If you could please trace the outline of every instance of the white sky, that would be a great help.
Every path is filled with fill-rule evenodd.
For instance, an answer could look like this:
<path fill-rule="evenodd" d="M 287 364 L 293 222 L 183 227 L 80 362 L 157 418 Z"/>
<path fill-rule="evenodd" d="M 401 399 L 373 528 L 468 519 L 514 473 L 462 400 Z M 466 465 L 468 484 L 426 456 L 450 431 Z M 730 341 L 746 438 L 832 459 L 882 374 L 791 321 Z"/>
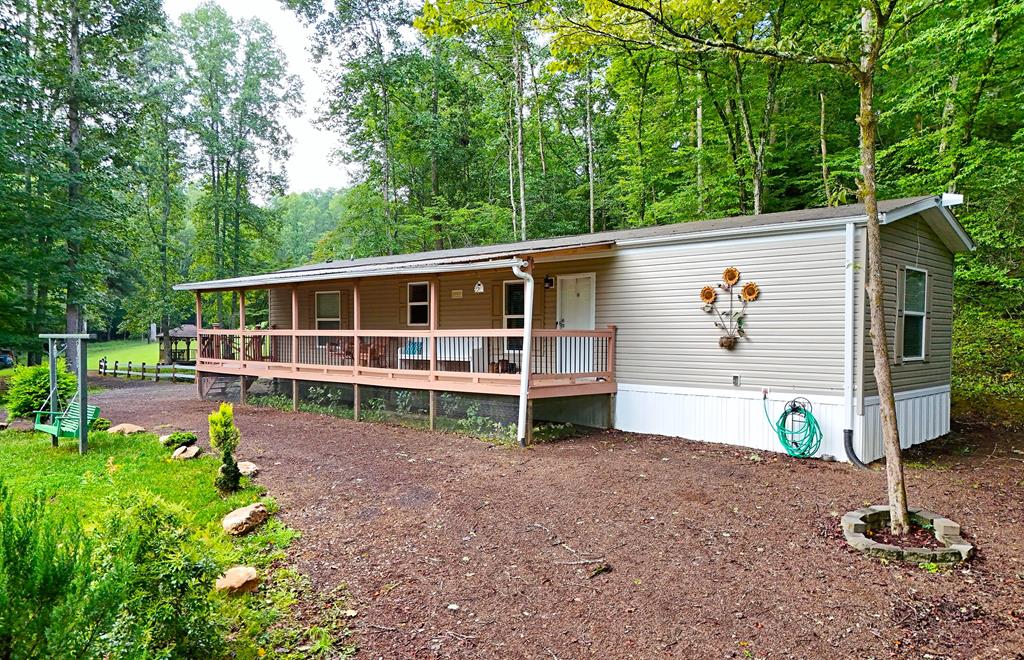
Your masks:
<path fill-rule="evenodd" d="M 293 13 L 282 8 L 278 0 L 216 0 L 234 18 L 252 17 L 261 19 L 270 26 L 287 59 L 289 71 L 300 77 L 303 87 L 303 112 L 298 118 L 287 117 L 285 122 L 292 137 L 291 156 L 286 164 L 289 191 L 298 192 L 321 188 L 339 188 L 351 183 L 351 177 L 342 164 L 333 162 L 331 154 L 339 145 L 339 137 L 315 126 L 313 121 L 324 92 L 324 86 L 316 72 L 306 48 L 313 38 L 310 32 Z M 163 6 L 170 19 L 177 22 L 181 14 L 194 10 L 203 0 L 163 0 Z"/>

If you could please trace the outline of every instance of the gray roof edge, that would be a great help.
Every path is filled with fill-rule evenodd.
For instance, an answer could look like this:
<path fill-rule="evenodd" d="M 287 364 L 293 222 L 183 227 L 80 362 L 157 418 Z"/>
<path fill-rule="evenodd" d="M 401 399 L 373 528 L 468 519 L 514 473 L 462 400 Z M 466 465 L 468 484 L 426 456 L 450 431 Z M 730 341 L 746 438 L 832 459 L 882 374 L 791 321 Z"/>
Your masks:
<path fill-rule="evenodd" d="M 625 244 L 640 245 L 649 242 L 665 243 L 698 240 L 711 236 L 741 233 L 756 234 L 787 231 L 808 231 L 847 222 L 866 222 L 863 203 L 842 206 L 806 209 L 757 215 L 707 220 L 550 238 L 511 243 L 313 264 L 251 276 L 183 283 L 174 286 L 174 290 L 219 290 L 370 276 L 381 276 L 419 272 L 426 268 L 464 264 L 472 268 L 488 268 L 488 261 L 521 255 L 539 254 L 578 247 Z M 965 238 L 967 234 L 942 204 L 940 196 L 932 195 L 878 201 L 879 211 L 885 221 L 891 222 L 924 209 L 939 207 Z"/>

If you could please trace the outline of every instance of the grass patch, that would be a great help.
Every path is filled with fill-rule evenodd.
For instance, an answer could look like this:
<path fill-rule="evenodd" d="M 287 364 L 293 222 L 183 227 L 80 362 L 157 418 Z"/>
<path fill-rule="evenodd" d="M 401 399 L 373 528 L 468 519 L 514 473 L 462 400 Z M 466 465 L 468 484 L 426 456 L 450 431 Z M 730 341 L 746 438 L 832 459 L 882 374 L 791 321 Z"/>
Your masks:
<path fill-rule="evenodd" d="M 261 487 L 244 478 L 240 492 L 222 498 L 213 485 L 220 461 L 209 455 L 190 461 L 171 461 L 171 450 L 160 445 L 153 434 L 126 436 L 97 432 L 90 433 L 90 451 L 80 457 L 72 441 L 53 449 L 45 434 L 9 430 L 0 432 L 0 476 L 16 500 L 24 500 L 43 490 L 52 506 L 78 518 L 87 533 L 99 527 L 111 511 L 114 502 L 135 494 L 151 494 L 170 504 L 197 536 L 203 552 L 223 569 L 236 564 L 255 565 L 265 580 L 257 592 L 229 599 L 210 592 L 230 633 L 230 655 L 237 658 L 272 658 L 345 657 L 353 652 L 344 623 L 327 617 L 335 603 L 345 601 L 342 594 L 307 609 L 321 613 L 319 619 L 307 625 L 296 618 L 296 603 L 314 597 L 307 581 L 287 566 L 286 550 L 299 533 L 273 518 L 253 534 L 237 539 L 224 535 L 219 521 L 232 509 L 262 500 L 273 513 L 277 507 Z"/>
<path fill-rule="evenodd" d="M 159 362 L 159 342 L 153 342 L 147 343 L 145 340 L 136 339 L 120 340 L 88 344 L 88 365 L 90 369 L 98 369 L 99 363 L 105 356 L 112 367 L 114 361 L 118 361 L 125 366 L 129 360 L 135 365 L 145 362 L 148 366 Z"/>

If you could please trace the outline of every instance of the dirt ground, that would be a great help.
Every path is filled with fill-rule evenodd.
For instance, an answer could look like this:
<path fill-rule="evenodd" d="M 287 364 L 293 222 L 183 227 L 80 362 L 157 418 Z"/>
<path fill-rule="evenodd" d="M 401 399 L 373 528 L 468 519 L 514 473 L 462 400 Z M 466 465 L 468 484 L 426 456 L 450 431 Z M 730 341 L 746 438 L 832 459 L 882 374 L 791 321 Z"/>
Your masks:
<path fill-rule="evenodd" d="M 848 550 L 839 535 L 837 515 L 884 498 L 884 475 L 843 465 L 664 437 L 604 432 L 520 450 L 501 448 L 467 437 L 238 406 L 236 416 L 243 435 L 238 456 L 261 465 L 259 480 L 281 504 L 281 518 L 304 533 L 291 549 L 294 562 L 325 594 L 343 584 L 358 615 L 352 622 L 361 656 L 492 658 L 807 657 L 1024 658 L 1024 433 L 968 429 L 907 455 L 911 502 L 951 516 L 980 547 L 980 556 L 967 567 L 936 572 L 882 563 Z M 192 386 L 144 385 L 107 390 L 90 397 L 112 421 L 204 431 L 211 404 L 196 400 Z"/>

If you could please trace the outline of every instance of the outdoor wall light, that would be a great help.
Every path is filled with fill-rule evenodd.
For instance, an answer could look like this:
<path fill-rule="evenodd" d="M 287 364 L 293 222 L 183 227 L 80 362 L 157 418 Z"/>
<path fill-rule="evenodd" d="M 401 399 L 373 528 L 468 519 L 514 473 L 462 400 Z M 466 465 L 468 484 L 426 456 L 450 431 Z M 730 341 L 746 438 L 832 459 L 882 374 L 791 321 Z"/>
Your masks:
<path fill-rule="evenodd" d="M 484 285 L 482 281 L 478 281 L 474 286 L 474 292 L 478 294 L 484 292 Z"/>
<path fill-rule="evenodd" d="M 552 275 L 547 275 L 544 279 L 544 289 L 553 289 L 555 286 L 555 279 Z"/>

